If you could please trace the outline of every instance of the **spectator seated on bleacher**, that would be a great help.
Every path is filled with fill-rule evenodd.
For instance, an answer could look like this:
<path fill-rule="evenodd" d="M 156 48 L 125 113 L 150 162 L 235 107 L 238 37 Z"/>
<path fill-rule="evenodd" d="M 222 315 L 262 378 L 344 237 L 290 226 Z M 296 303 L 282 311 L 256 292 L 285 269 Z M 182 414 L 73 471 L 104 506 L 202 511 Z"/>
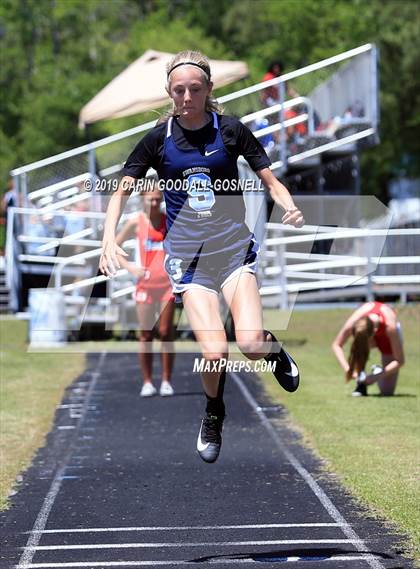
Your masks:
<path fill-rule="evenodd" d="M 302 122 L 287 127 L 286 132 L 286 138 L 289 149 L 289 154 L 296 152 L 299 146 L 303 144 L 308 131 L 306 122 Z M 261 92 L 261 101 L 264 106 L 272 106 L 281 103 L 279 89 L 277 85 L 273 85 L 268 87 Z M 284 73 L 284 68 L 281 60 L 274 60 L 268 67 L 267 71 L 263 77 L 262 81 L 268 81 L 280 76 Z M 285 109 L 283 115 L 284 120 L 295 118 L 306 111 L 305 105 L 301 105 Z M 286 100 L 295 98 L 300 96 L 290 84 L 285 82 Z M 267 145 L 270 145 L 269 150 L 272 150 L 273 146 L 280 142 L 280 138 L 279 131 L 270 134 L 271 140 L 267 140 Z M 269 117 L 267 125 L 262 126 L 257 126 L 257 128 L 264 128 L 264 126 L 278 122 L 278 114 L 276 113 Z M 267 137 L 264 137 L 260 140 L 267 151 L 266 144 L 263 140 Z M 260 123 L 268 119 L 261 119 Z"/>
<path fill-rule="evenodd" d="M 318 120 L 315 112 L 315 132 L 309 136 L 306 136 L 301 150 L 309 150 L 328 143 L 351 135 L 367 128 L 370 126 L 370 122 L 365 116 L 365 111 L 362 102 L 357 99 L 354 103 L 346 108 L 342 115 L 337 115 L 326 121 L 322 122 Z"/>
<path fill-rule="evenodd" d="M 365 117 L 365 113 L 363 105 L 361 101 L 357 100 L 354 103 L 346 108 L 342 115 L 337 115 L 325 122 L 318 124 L 317 131 L 324 133 L 328 136 L 334 138 L 339 138 L 338 133 L 339 130 L 345 128 L 353 127 L 355 132 L 360 129 L 359 127 L 365 128 L 369 121 L 363 117 Z"/>

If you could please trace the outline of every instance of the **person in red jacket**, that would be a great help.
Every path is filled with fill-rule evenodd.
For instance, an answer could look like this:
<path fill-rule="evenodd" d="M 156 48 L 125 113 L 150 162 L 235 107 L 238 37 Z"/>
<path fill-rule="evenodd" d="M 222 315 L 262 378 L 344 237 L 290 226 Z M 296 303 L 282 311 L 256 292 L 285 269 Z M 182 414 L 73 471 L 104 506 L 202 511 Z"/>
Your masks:
<path fill-rule="evenodd" d="M 128 221 L 116 237 L 116 242 L 119 246 L 128 238 L 135 235 L 137 239 L 137 251 L 139 262 L 133 264 L 121 256 L 120 264 L 138 279 L 135 294 L 137 313 L 140 329 L 139 359 L 143 378 L 143 384 L 140 394 L 143 398 L 155 395 L 157 391 L 152 382 L 153 353 L 151 347 L 153 341 L 155 325 L 160 314 L 158 328 L 160 338 L 162 342 L 162 380 L 159 392 L 161 396 L 172 396 L 174 391 L 170 381 L 174 358 L 173 339 L 174 298 L 171 285 L 164 267 L 165 254 L 163 248 L 163 243 L 166 233 L 166 216 L 161 212 L 162 192 L 156 187 L 153 191 L 145 193 L 142 198 L 144 209 L 137 217 Z"/>
<path fill-rule="evenodd" d="M 368 302 L 359 307 L 348 319 L 336 337 L 332 345 L 332 349 L 345 373 L 346 380 L 356 379 L 357 385 L 353 395 L 358 396 L 367 395 L 367 386 L 377 383 L 382 395 L 393 395 L 397 384 L 399 370 L 404 363 L 404 353 L 400 326 L 395 312 L 391 307 L 380 302 Z M 370 374 L 366 374 L 365 369 L 371 348 L 378 348 L 382 357 L 382 366 L 374 365 Z M 350 337 L 353 338 L 349 358 L 345 357 L 343 346 Z"/>
<path fill-rule="evenodd" d="M 281 102 L 277 85 L 273 85 L 264 89 L 261 93 L 261 100 L 264 106 L 272 106 Z M 279 60 L 274 60 L 269 65 L 266 72 L 262 78 L 262 82 L 269 81 L 284 74 L 284 68 L 283 63 Z M 292 98 L 299 96 L 295 89 L 286 82 L 285 86 L 287 97 Z"/>
<path fill-rule="evenodd" d="M 280 103 L 280 95 L 278 85 L 272 85 L 261 91 L 260 96 L 263 106 L 270 107 Z M 269 81 L 284 74 L 284 68 L 283 63 L 279 60 L 274 60 L 269 65 L 266 72 L 262 78 L 262 82 Z M 306 123 L 303 122 L 287 127 L 286 132 L 288 141 L 292 143 L 294 138 L 305 136 L 307 133 L 307 127 Z M 284 120 L 288 120 L 297 117 L 302 111 L 297 107 L 284 109 Z M 287 81 L 285 84 L 286 98 L 291 99 L 298 97 L 299 95 L 293 87 Z M 277 120 L 277 115 L 271 115 L 270 120 L 273 125 Z M 274 141 L 279 142 L 279 137 L 278 132 L 272 134 Z"/>

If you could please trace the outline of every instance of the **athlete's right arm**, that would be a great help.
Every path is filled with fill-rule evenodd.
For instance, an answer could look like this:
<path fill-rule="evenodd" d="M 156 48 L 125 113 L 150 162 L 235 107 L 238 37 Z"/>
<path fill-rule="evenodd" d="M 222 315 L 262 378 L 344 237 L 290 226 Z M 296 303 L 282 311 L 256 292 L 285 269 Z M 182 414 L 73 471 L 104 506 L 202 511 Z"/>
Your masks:
<path fill-rule="evenodd" d="M 137 228 L 138 222 L 138 214 L 137 217 L 128 220 L 125 224 L 121 230 L 116 236 L 115 240 L 117 245 L 118 246 L 122 245 L 126 240 L 134 236 Z M 117 253 L 117 257 L 121 267 L 129 272 L 138 279 L 142 278 L 146 275 L 146 271 L 143 267 L 136 265 L 136 263 L 129 262 L 126 258 L 119 253 Z"/>
<path fill-rule="evenodd" d="M 99 263 L 99 268 L 103 274 L 111 277 L 115 275 L 117 270 L 120 266 L 118 255 L 127 256 L 127 254 L 122 248 L 117 245 L 115 235 L 118 222 L 128 199 L 135 186 L 136 179 L 130 176 L 124 176 L 120 182 L 117 190 L 112 196 L 109 202 L 106 215 L 102 244 L 102 252 Z"/>
<path fill-rule="evenodd" d="M 331 346 L 332 350 L 345 373 L 347 373 L 349 369 L 349 365 L 343 349 L 343 345 L 350 335 L 352 331 L 343 327 L 338 334 L 334 340 Z"/>

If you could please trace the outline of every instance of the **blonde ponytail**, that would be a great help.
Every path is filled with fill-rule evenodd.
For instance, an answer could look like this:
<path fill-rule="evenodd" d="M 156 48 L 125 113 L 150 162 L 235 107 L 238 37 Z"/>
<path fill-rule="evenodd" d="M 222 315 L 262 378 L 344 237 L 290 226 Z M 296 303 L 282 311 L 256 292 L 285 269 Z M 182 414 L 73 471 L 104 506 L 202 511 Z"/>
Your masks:
<path fill-rule="evenodd" d="M 353 326 L 352 332 L 354 339 L 350 349 L 349 362 L 349 369 L 346 375 L 347 381 L 351 380 L 354 372 L 358 374 L 365 369 L 366 363 L 369 357 L 370 348 L 369 343 L 370 338 L 373 336 L 374 331 L 373 322 L 366 316 L 357 321 Z"/>

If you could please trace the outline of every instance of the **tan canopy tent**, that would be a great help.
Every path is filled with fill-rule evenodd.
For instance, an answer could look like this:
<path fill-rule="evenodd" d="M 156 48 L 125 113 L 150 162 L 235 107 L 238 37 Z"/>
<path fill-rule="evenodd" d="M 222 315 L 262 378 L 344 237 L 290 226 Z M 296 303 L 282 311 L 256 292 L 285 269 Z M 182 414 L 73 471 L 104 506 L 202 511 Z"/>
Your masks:
<path fill-rule="evenodd" d="M 79 115 L 79 127 L 84 128 L 86 124 L 92 123 L 102 120 L 128 116 L 167 105 L 169 101 L 165 88 L 166 64 L 172 58 L 173 54 L 151 50 L 147 50 L 142 56 L 130 65 L 107 85 L 89 102 L 83 107 Z M 238 80 L 248 75 L 248 69 L 246 63 L 239 61 L 210 60 L 214 87 L 220 87 Z"/>

